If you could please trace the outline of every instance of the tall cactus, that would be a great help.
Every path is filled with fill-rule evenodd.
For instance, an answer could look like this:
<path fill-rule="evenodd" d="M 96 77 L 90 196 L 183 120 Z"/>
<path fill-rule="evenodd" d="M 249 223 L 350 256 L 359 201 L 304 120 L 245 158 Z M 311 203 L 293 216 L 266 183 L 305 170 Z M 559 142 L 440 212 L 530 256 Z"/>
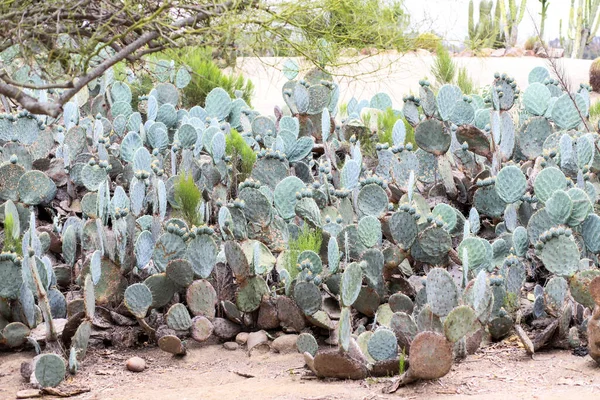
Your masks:
<path fill-rule="evenodd" d="M 508 11 L 503 0 L 499 0 L 499 4 L 504 20 L 504 29 L 507 47 L 512 47 L 516 45 L 518 34 L 518 26 L 522 20 L 525 12 L 527 0 L 522 0 L 520 6 L 517 7 L 516 0 L 508 0 Z"/>
<path fill-rule="evenodd" d="M 569 25 L 567 33 L 570 42 L 571 58 L 582 58 L 584 53 L 585 46 L 589 44 L 597 32 L 600 21 L 599 14 L 600 0 L 579 0 L 577 8 L 575 8 L 575 0 L 572 0 L 569 19 Z"/>
<path fill-rule="evenodd" d="M 470 48 L 492 47 L 500 32 L 499 26 L 500 24 L 500 18 L 498 6 L 496 4 L 496 12 L 494 18 L 492 18 L 492 9 L 495 3 L 491 0 L 481 0 L 479 7 L 479 19 L 477 23 L 475 23 L 474 16 L 474 7 L 473 0 L 470 0 L 469 7 L 469 21 L 468 23 Z"/>
<path fill-rule="evenodd" d="M 549 4 L 549 0 L 538 0 L 541 4 L 542 9 L 541 12 L 541 17 L 540 30 L 539 35 L 541 40 L 543 41 L 544 34 L 545 28 L 545 23 L 547 16 L 547 12 Z"/>

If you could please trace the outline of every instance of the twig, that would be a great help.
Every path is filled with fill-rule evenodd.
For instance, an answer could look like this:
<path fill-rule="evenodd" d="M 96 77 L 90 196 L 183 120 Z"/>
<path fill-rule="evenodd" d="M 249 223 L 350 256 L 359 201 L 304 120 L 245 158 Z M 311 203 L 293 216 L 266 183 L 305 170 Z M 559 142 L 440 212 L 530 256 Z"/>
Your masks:
<path fill-rule="evenodd" d="M 238 371 L 233 370 L 229 370 L 229 372 L 230 372 L 245 378 L 254 378 L 255 376 L 251 374 L 245 373 Z"/>
<path fill-rule="evenodd" d="M 63 398 L 75 396 L 85 393 L 89 392 L 92 390 L 89 388 L 82 388 L 76 389 L 66 392 L 55 388 L 49 387 L 42 389 L 42 393 Z"/>

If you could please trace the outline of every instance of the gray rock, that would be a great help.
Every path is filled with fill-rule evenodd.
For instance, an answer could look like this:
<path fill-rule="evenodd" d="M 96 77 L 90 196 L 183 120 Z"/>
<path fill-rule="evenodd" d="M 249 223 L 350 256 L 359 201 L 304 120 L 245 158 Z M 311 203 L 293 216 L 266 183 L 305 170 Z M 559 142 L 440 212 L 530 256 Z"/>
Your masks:
<path fill-rule="evenodd" d="M 277 338 L 272 342 L 271 347 L 275 352 L 286 354 L 289 353 L 297 353 L 296 342 L 299 336 L 295 334 L 289 334 L 287 335 L 283 335 Z"/>
<path fill-rule="evenodd" d="M 231 351 L 237 350 L 239 347 L 238 343 L 234 342 L 225 342 L 223 345 L 224 348 Z"/>
<path fill-rule="evenodd" d="M 250 354 L 255 353 L 265 353 L 270 351 L 269 339 L 265 331 L 259 331 L 257 332 L 253 332 L 248 335 L 247 345 L 247 349 Z"/>
<path fill-rule="evenodd" d="M 284 296 L 279 296 L 277 300 L 277 314 L 280 321 L 280 324 L 283 329 L 289 332 L 301 332 L 305 328 L 306 324 L 304 315 L 292 299 Z"/>
<path fill-rule="evenodd" d="M 248 335 L 250 335 L 246 332 L 241 332 L 237 334 L 235 338 L 236 343 L 237 343 L 242 346 L 246 344 L 248 340 Z"/>
<path fill-rule="evenodd" d="M 361 380 L 367 378 L 367 368 L 365 364 L 336 349 L 332 349 L 317 353 L 314 359 L 314 367 L 318 376 L 331 378 Z"/>
<path fill-rule="evenodd" d="M 226 319 L 220 318 L 216 318 L 212 321 L 213 327 L 213 331 L 214 335 L 221 339 L 226 340 L 230 340 L 236 337 L 236 336 L 241 330 L 240 326 Z"/>
<path fill-rule="evenodd" d="M 275 329 L 280 327 L 280 321 L 278 317 L 277 308 L 275 301 L 268 298 L 263 298 L 260 307 L 257 321 L 257 325 L 259 329 L 270 330 Z"/>

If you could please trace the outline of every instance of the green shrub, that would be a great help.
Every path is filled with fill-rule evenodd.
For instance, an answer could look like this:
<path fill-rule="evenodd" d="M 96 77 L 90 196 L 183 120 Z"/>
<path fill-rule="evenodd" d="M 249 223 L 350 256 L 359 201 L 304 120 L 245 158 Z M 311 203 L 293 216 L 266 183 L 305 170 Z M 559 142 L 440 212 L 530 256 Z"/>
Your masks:
<path fill-rule="evenodd" d="M 135 71 L 136 81 L 132 83 L 126 81 L 126 64 L 123 62 L 116 64 L 113 70 L 115 74 L 115 79 L 126 82 L 130 85 L 132 92 L 132 107 L 137 110 L 138 97 L 149 93 L 156 84 L 156 79 L 151 68 L 160 60 L 175 60 L 175 68 L 184 65 L 188 67 L 192 77 L 191 81 L 182 91 L 182 107 L 189 108 L 197 105 L 204 106 L 206 96 L 213 88 L 220 87 L 227 91 L 232 98 L 236 98 L 236 91 L 241 92 L 241 96 L 250 107 L 255 85 L 241 75 L 225 74 L 212 59 L 212 52 L 210 48 L 186 47 L 180 49 L 170 50 L 158 53 L 146 59 L 147 65 L 143 67 L 137 67 Z"/>
<path fill-rule="evenodd" d="M 466 67 L 460 67 L 458 71 L 457 84 L 460 88 L 463 94 L 470 94 L 474 93 L 474 85 L 473 81 L 468 74 Z"/>
<path fill-rule="evenodd" d="M 323 237 L 321 229 L 312 229 L 305 224 L 303 228 L 299 233 L 297 239 L 290 239 L 288 243 L 289 251 L 286 265 L 286 269 L 294 280 L 299 272 L 297 265 L 297 258 L 304 250 L 310 250 L 319 254 L 320 252 Z"/>
<path fill-rule="evenodd" d="M 600 101 L 598 101 L 590 105 L 589 112 L 589 119 L 593 126 L 597 126 L 597 125 L 600 120 Z"/>
<path fill-rule="evenodd" d="M 431 71 L 436 80 L 437 84 L 440 86 L 448 83 L 452 83 L 454 80 L 456 72 L 456 66 L 453 60 L 448 51 L 444 46 L 440 44 L 437 48 L 436 55 Z"/>
<path fill-rule="evenodd" d="M 204 105 L 206 97 L 210 91 L 216 87 L 220 87 L 227 91 L 232 98 L 235 98 L 235 92 L 239 90 L 242 94 L 241 97 L 250 105 L 254 90 L 254 86 L 252 82 L 246 79 L 241 75 L 228 75 L 222 71 L 212 59 L 212 51 L 210 48 L 188 47 L 167 51 L 159 56 L 164 59 L 174 60 L 177 64 L 189 66 L 191 72 L 192 78 L 191 82 L 182 90 L 183 94 L 183 107 L 187 108 L 197 105 Z"/>
<path fill-rule="evenodd" d="M 534 50 L 535 45 L 538 40 L 539 39 L 535 36 L 531 36 L 533 37 L 529 37 L 525 42 L 524 46 L 525 50 Z"/>
<path fill-rule="evenodd" d="M 198 208 L 201 198 L 201 193 L 194 181 L 191 173 L 182 172 L 175 181 L 174 190 L 175 199 L 178 204 L 183 217 L 190 226 L 194 225 L 198 226 L 202 224 Z"/>
<path fill-rule="evenodd" d="M 234 167 L 234 175 L 239 182 L 245 180 L 251 173 L 257 157 L 255 152 L 253 150 L 246 142 L 242 136 L 236 130 L 232 129 L 229 135 L 226 136 L 226 154 L 232 157 L 232 164 Z"/>
<path fill-rule="evenodd" d="M 387 109 L 381 112 L 378 117 L 378 135 L 380 143 L 387 143 L 391 146 L 393 146 L 392 134 L 393 128 L 397 120 L 402 119 L 406 128 L 406 143 L 411 142 L 415 147 L 416 145 L 414 138 L 414 130 L 410 124 L 403 118 L 400 113 L 390 108 Z"/>
<path fill-rule="evenodd" d="M 431 52 L 435 52 L 442 43 L 441 38 L 435 34 L 430 32 L 426 32 L 418 35 L 414 40 L 414 49 L 423 49 L 427 50 Z"/>
<path fill-rule="evenodd" d="M 20 238 L 13 238 L 14 218 L 12 214 L 8 213 L 4 221 L 4 241 L 3 245 L 2 252 L 11 252 L 21 254 Z"/>

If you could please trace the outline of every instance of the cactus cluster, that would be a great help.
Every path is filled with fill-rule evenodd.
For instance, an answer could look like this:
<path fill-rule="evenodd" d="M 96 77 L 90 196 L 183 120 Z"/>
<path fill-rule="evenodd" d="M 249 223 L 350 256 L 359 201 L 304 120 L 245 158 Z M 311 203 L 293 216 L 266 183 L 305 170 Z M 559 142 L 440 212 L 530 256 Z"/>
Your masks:
<path fill-rule="evenodd" d="M 564 93 L 544 68 L 538 67 L 529 74 L 530 84 L 522 94 L 511 77 L 497 73 L 484 94 L 464 93 L 455 85 L 444 85 L 436 92 L 423 80 L 418 95 L 406 97 L 389 143 L 377 143 L 378 133 L 367 126 L 368 118 L 394 106 L 390 97 L 381 93 L 368 100 L 350 99 L 345 115 L 339 114 L 339 88 L 330 74 L 311 69 L 299 80 L 299 66 L 290 60 L 284 66 L 283 108 L 276 108 L 273 116 L 261 115 L 220 88 L 211 91 L 203 106 L 181 109 L 179 90 L 190 80 L 186 70 L 165 72 L 152 90 L 133 109 L 131 88 L 109 73 L 87 89 L 89 100 L 66 105 L 62 121 L 50 121 L 25 113 L 0 117 L 2 156 L 0 179 L 1 219 L 11 232 L 0 258 L 0 347 L 19 348 L 32 342 L 31 330 L 43 323 L 46 343 L 62 340 L 66 353 L 38 355 L 33 374 L 41 386 L 57 386 L 67 373 L 75 374 L 87 351 L 98 306 L 116 318 L 127 318 L 164 350 L 180 357 L 187 352 L 187 340 L 206 341 L 212 334 L 227 341 L 241 330 L 282 328 L 300 333 L 297 346 L 318 376 L 354 377 L 387 373 L 403 352 L 409 356 L 409 367 L 397 384 L 440 377 L 449 371 L 453 360 L 477 349 L 485 336 L 496 341 L 511 333 L 526 279 L 537 283 L 528 320 L 556 317 L 553 345 L 575 346 L 574 331 L 594 330 L 592 320 L 573 316 L 572 308 L 596 306 L 600 221 L 594 207 L 598 199 L 598 134 L 588 127 L 589 87 L 581 87 L 577 93 Z M 226 142 L 234 129 L 258 156 L 247 179 L 238 182 Z M 184 216 L 176 189 L 181 172 L 191 177 L 199 192 L 192 222 Z M 307 230 L 320 237 L 320 247 L 292 251 L 289 244 Z M 342 352 L 319 349 L 317 338 L 304 331 L 309 326 L 315 335 L 328 331 Z M 51 207 L 58 209 L 52 224 L 36 226 Z M 66 318 L 71 334 L 62 336 L 53 322 Z M 405 121 L 414 129 L 414 143 L 408 142 Z M 533 340 L 532 352 L 548 344 Z M 335 365 L 351 368 L 349 372 L 331 367 Z M 371 143 L 374 154 L 362 150 Z"/>

